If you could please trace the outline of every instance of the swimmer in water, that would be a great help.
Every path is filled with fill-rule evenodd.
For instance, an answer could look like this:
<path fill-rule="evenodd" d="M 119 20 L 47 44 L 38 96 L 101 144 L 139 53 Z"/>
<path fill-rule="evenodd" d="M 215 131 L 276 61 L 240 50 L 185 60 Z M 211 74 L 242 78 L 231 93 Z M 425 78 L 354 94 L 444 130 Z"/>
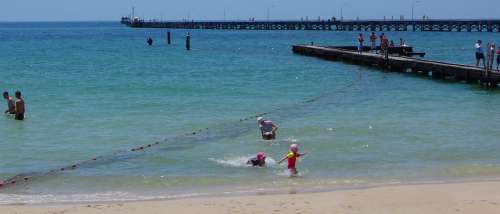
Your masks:
<path fill-rule="evenodd" d="M 261 152 L 257 153 L 256 157 L 249 159 L 247 162 L 248 165 L 257 166 L 261 167 L 265 166 L 265 161 L 266 157 L 264 152 Z"/>
<path fill-rule="evenodd" d="M 307 153 L 299 153 L 298 150 L 298 145 L 296 144 L 292 144 L 290 147 L 290 149 L 287 155 L 286 155 L 277 163 L 280 164 L 284 161 L 287 160 L 288 160 L 288 168 L 292 176 L 294 176 L 298 174 L 298 172 L 296 168 L 296 162 L 298 157 L 301 157 L 305 155 Z"/>
<path fill-rule="evenodd" d="M 272 140 L 276 139 L 276 131 L 278 130 L 278 126 L 271 121 L 269 120 L 265 120 L 264 118 L 260 117 L 258 117 L 257 120 L 258 123 L 261 131 L 262 138 L 265 140 Z"/>

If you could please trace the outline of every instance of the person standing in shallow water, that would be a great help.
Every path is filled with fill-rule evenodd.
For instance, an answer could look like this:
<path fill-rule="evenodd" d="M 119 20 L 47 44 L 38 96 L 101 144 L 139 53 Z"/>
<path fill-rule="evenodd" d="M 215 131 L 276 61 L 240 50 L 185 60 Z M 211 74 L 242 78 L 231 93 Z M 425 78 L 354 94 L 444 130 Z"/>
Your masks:
<path fill-rule="evenodd" d="M 299 173 L 298 172 L 296 168 L 296 164 L 297 158 L 304 156 L 307 153 L 299 153 L 298 150 L 298 145 L 296 144 L 292 144 L 291 146 L 290 144 L 290 149 L 288 153 L 277 163 L 280 164 L 284 161 L 287 160 L 288 160 L 288 168 L 291 176 L 295 176 Z"/>
<path fill-rule="evenodd" d="M 151 46 L 152 46 L 153 43 L 153 39 L 150 37 L 148 37 L 147 42 L 148 45 Z"/>
<path fill-rule="evenodd" d="M 25 106 L 24 100 L 23 100 L 21 96 L 21 92 L 20 91 L 16 91 L 15 94 L 16 99 L 15 104 L 15 119 L 18 120 L 24 120 Z"/>
<path fill-rule="evenodd" d="M 264 118 L 260 117 L 257 120 L 259 126 L 261 131 L 261 133 L 263 140 L 274 140 L 276 137 L 276 131 L 278 130 L 278 126 L 271 121 L 269 120 L 264 120 Z"/>
<path fill-rule="evenodd" d="M 14 100 L 9 95 L 7 91 L 3 92 L 3 98 L 7 101 L 8 109 L 3 113 L 8 114 L 15 114 L 15 107 Z"/>

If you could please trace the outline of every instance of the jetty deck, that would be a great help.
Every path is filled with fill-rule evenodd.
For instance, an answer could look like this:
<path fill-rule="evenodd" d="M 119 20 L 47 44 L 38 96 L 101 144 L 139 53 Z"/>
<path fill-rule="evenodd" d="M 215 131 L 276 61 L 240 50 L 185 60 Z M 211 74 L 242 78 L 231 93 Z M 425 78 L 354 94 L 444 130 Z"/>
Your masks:
<path fill-rule="evenodd" d="M 337 61 L 344 61 L 354 64 L 370 66 L 375 66 L 388 71 L 396 72 L 415 73 L 430 77 L 434 79 L 450 80 L 455 81 L 463 81 L 469 83 L 476 83 L 492 87 L 497 87 L 500 80 L 500 73 L 497 71 L 491 71 L 487 72 L 484 68 L 468 65 L 456 64 L 410 57 L 389 55 L 388 57 L 376 53 L 364 52 L 360 54 L 356 51 L 345 49 L 332 47 L 308 45 L 293 45 L 293 52 L 297 54 L 316 57 L 328 60 Z"/>
<path fill-rule="evenodd" d="M 338 20 L 334 19 L 322 20 L 293 20 L 275 21 L 271 20 L 267 21 L 165 21 L 133 19 L 129 17 L 122 17 L 121 23 L 134 28 L 159 28 L 182 29 L 212 29 L 243 30 L 289 30 L 344 31 L 430 31 L 453 32 L 500 32 L 500 20 L 494 19 L 476 19 L 472 20 L 454 19 L 396 20 Z"/>

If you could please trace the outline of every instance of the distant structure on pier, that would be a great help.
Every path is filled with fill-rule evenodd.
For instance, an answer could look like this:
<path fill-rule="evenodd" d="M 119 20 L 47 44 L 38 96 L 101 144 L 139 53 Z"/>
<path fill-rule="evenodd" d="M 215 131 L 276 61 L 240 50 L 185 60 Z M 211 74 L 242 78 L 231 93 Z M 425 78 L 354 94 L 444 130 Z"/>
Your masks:
<path fill-rule="evenodd" d="M 406 20 L 338 20 L 334 19 L 309 21 L 257 21 L 253 20 L 245 21 L 169 21 L 143 20 L 137 17 L 122 17 L 121 23 L 134 28 L 159 28 L 182 29 L 216 29 L 239 30 L 295 30 L 338 31 L 429 31 L 452 32 L 500 32 L 500 20 L 486 19 L 462 20 L 458 19 L 454 20 L 438 19 Z"/>

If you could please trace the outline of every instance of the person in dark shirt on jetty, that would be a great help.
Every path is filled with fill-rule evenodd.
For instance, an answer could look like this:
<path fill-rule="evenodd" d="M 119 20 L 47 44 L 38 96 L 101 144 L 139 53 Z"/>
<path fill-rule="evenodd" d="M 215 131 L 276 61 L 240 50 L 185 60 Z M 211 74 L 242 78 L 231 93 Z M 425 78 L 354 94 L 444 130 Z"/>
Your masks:
<path fill-rule="evenodd" d="M 380 47 L 381 49 L 380 54 L 384 55 L 388 48 L 389 44 L 388 39 L 383 32 L 380 36 Z"/>
<path fill-rule="evenodd" d="M 487 48 L 486 61 L 487 69 L 491 71 L 492 70 L 493 70 L 494 63 L 495 59 L 496 47 L 495 43 L 488 43 Z"/>
<path fill-rule="evenodd" d="M 384 33 L 381 33 L 380 37 L 379 35 L 380 41 L 380 46 L 382 46 L 382 44 L 384 41 L 384 40 L 386 37 Z"/>
<path fill-rule="evenodd" d="M 18 120 L 24 120 L 25 106 L 24 100 L 23 100 L 21 96 L 21 92 L 20 91 L 16 91 L 15 94 L 16 99 L 15 104 L 15 119 Z"/>
<path fill-rule="evenodd" d="M 9 95 L 7 91 L 3 92 L 3 98 L 7 101 L 8 109 L 3 113 L 10 114 L 15 114 L 15 104 L 13 99 Z"/>
<path fill-rule="evenodd" d="M 402 38 L 400 38 L 400 47 L 407 47 L 407 45 L 404 39 Z"/>
<path fill-rule="evenodd" d="M 486 67 L 485 61 L 484 50 L 483 52 L 482 41 L 480 40 L 478 40 L 474 47 L 475 49 L 476 65 L 478 68 L 481 60 L 483 61 L 483 66 Z"/>
<path fill-rule="evenodd" d="M 358 39 L 358 53 L 361 54 L 363 50 L 363 43 L 364 41 L 363 34 L 359 34 Z"/>
<path fill-rule="evenodd" d="M 247 162 L 248 165 L 257 166 L 261 167 L 265 166 L 265 161 L 266 157 L 264 152 L 261 152 L 257 153 L 256 157 L 249 159 Z"/>
<path fill-rule="evenodd" d="M 376 53 L 376 41 L 377 37 L 375 33 L 376 32 L 372 32 L 370 38 L 371 47 L 371 51 L 375 51 Z"/>
<path fill-rule="evenodd" d="M 265 140 L 271 140 L 276 139 L 276 131 L 278 130 L 278 126 L 271 121 L 269 120 L 265 120 L 264 118 L 260 117 L 256 119 L 258 123 L 261 131 L 262 138 Z"/>

